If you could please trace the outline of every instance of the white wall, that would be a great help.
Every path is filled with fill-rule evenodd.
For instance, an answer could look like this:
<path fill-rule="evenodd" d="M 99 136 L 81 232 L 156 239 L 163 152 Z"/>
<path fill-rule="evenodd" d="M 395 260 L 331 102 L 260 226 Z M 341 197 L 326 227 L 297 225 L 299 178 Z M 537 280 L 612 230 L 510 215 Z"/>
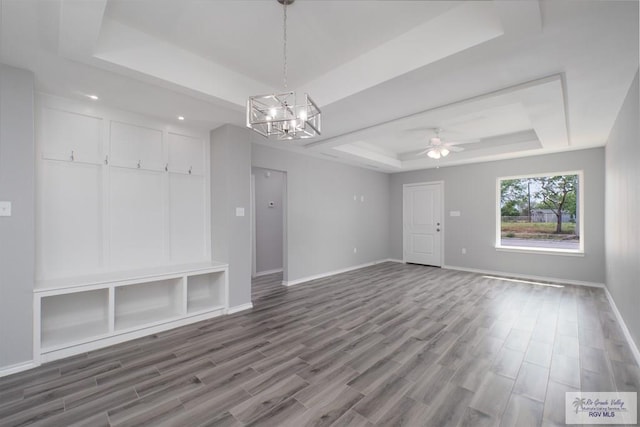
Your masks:
<path fill-rule="evenodd" d="M 252 173 L 254 177 L 255 209 L 255 243 L 256 273 L 271 272 L 283 269 L 283 195 L 285 176 L 284 172 L 252 167 Z"/>
<path fill-rule="evenodd" d="M 289 282 L 383 259 L 389 258 L 389 175 L 276 149 L 254 143 L 252 151 L 252 166 L 287 172 L 287 231 L 287 263 L 285 280 Z"/>
<path fill-rule="evenodd" d="M 640 129 L 639 95 L 640 90 L 637 72 L 635 78 L 630 88 L 606 145 L 606 201 L 605 205 L 606 231 L 606 284 L 636 344 L 640 345 L 640 261 Z"/>
<path fill-rule="evenodd" d="M 12 201 L 12 217 L 0 217 L 0 370 L 32 360 L 33 330 L 33 291 L 35 274 L 35 197 L 34 78 L 32 73 L 0 64 L 0 201 Z"/>
<path fill-rule="evenodd" d="M 444 264 L 449 266 L 578 281 L 600 284 L 604 283 L 604 150 L 599 148 L 517 159 L 441 168 L 395 174 L 391 176 L 391 216 L 390 220 L 391 256 L 402 260 L 402 184 L 435 181 L 444 181 L 444 198 L 445 208 L 444 227 L 445 243 Z M 496 197 L 496 179 L 500 177 L 575 170 L 584 170 L 584 210 L 583 214 L 585 254 L 581 257 L 495 251 Z M 449 217 L 449 211 L 461 211 L 461 217 Z M 467 252 L 464 256 L 461 248 L 466 248 Z"/>
<path fill-rule="evenodd" d="M 212 207 L 211 224 L 212 256 L 216 260 L 229 263 L 229 299 L 231 308 L 251 303 L 251 263 L 250 204 L 251 148 L 249 130 L 229 125 L 225 125 L 212 131 L 210 135 L 211 141 L 211 193 Z M 244 216 L 236 216 L 236 208 L 244 209 Z"/>

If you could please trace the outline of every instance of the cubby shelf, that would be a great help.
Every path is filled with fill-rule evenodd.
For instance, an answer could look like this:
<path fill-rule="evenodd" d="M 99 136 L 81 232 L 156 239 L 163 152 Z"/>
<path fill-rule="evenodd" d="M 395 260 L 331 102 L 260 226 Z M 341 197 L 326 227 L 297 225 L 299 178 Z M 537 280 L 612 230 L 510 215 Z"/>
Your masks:
<path fill-rule="evenodd" d="M 224 287 L 221 282 L 225 279 L 216 273 L 208 273 L 204 274 L 194 275 L 187 277 L 187 312 L 192 313 L 209 310 L 219 307 L 223 307 L 224 303 L 225 295 L 223 291 Z"/>
<path fill-rule="evenodd" d="M 34 359 L 44 362 L 91 350 L 223 314 L 228 310 L 228 268 L 225 263 L 202 264 L 187 266 L 130 272 L 123 272 L 50 281 L 34 290 L 34 322 L 36 329 L 34 348 Z"/>
<path fill-rule="evenodd" d="M 183 314 L 181 311 L 183 294 L 182 290 L 184 278 L 178 278 L 161 280 L 131 285 L 115 287 L 115 331 L 124 330 L 158 322 L 167 319 L 178 317 Z"/>
<path fill-rule="evenodd" d="M 108 336 L 108 331 L 104 322 L 98 321 L 93 321 L 60 328 L 43 331 L 42 338 L 42 352 L 50 352 L 61 348 L 65 348 L 72 344 L 81 344 L 86 342 L 90 339 L 94 339 Z"/>

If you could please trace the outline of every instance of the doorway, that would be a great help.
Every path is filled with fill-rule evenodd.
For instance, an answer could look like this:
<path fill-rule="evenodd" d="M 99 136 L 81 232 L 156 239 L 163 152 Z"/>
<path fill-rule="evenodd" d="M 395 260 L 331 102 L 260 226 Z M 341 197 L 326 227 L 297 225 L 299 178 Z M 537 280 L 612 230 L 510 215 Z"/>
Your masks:
<path fill-rule="evenodd" d="M 443 182 L 435 182 L 431 183 L 403 184 L 403 261 L 407 263 L 413 263 L 441 267 L 444 241 L 443 236 L 444 231 L 443 222 Z"/>
<path fill-rule="evenodd" d="M 269 293 L 269 289 L 253 289 L 258 285 L 264 288 L 261 284 L 281 284 L 286 277 L 286 173 L 276 170 L 253 167 L 251 181 L 252 205 L 251 209 L 252 221 L 252 276 L 253 280 L 252 289 L 252 294 L 260 294 Z"/>

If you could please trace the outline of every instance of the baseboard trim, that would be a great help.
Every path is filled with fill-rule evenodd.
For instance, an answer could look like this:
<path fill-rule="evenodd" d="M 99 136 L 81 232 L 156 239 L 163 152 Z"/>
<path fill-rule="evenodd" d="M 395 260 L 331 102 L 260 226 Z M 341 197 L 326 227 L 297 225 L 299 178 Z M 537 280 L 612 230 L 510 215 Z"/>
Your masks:
<path fill-rule="evenodd" d="M 605 286 L 604 288 L 606 296 L 616 318 L 620 325 L 624 335 L 628 343 L 634 357 L 638 366 L 640 366 L 640 351 L 638 347 L 633 339 L 627 326 L 623 318 L 616 305 L 614 300 L 607 287 Z"/>
<path fill-rule="evenodd" d="M 272 274 L 284 272 L 282 268 L 279 269 L 268 270 L 260 272 L 256 272 L 255 276 L 253 277 L 258 277 Z"/>
<path fill-rule="evenodd" d="M 17 373 L 31 369 L 40 366 L 40 364 L 32 360 L 33 361 L 29 361 L 20 363 L 8 366 L 0 369 L 0 377 L 2 377 Z"/>
<path fill-rule="evenodd" d="M 232 314 L 247 310 L 249 310 L 253 308 L 253 303 L 247 303 L 245 304 L 240 305 L 232 307 L 231 307 L 227 310 L 227 314 Z"/>
<path fill-rule="evenodd" d="M 604 283 L 591 282 L 557 278 L 551 277 L 528 275 L 498 271 L 470 268 L 447 265 L 443 265 L 442 268 L 446 269 L 462 271 L 474 273 L 491 275 L 509 277 L 520 279 L 544 282 L 583 286 L 601 288 L 605 288 Z"/>
<path fill-rule="evenodd" d="M 282 285 L 290 287 L 296 285 L 314 280 L 316 280 L 347 272 L 371 266 L 386 262 L 396 262 L 395 260 L 389 259 L 383 259 L 367 263 L 357 265 L 341 269 L 331 271 L 314 275 L 309 276 L 289 281 L 283 281 Z"/>

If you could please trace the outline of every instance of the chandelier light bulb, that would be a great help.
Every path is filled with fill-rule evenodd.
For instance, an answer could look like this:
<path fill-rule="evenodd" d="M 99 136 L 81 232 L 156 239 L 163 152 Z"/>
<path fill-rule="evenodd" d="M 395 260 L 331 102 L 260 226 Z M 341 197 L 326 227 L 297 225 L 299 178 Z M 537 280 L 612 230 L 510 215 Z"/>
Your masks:
<path fill-rule="evenodd" d="M 445 148 L 441 148 L 440 151 L 440 155 L 441 153 L 442 157 L 446 157 L 450 152 L 449 150 Z"/>

